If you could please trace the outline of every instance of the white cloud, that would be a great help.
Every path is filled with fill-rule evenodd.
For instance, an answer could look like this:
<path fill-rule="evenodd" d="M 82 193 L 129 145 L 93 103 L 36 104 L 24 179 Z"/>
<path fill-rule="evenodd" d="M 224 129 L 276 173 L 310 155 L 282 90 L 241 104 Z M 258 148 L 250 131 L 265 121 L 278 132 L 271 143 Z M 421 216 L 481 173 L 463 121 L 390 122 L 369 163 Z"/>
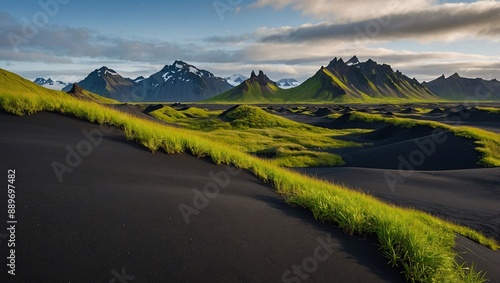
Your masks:
<path fill-rule="evenodd" d="M 261 8 L 269 6 L 278 9 L 282 9 L 286 7 L 290 7 L 307 15 L 322 19 L 329 19 L 338 22 L 344 22 L 357 21 L 376 18 L 396 13 L 401 14 L 418 10 L 424 10 L 436 4 L 436 0 L 413 0 L 409 1 L 393 0 L 372 0 L 368 1 L 362 0 L 276 0 L 259 0 L 251 6 Z"/>
<path fill-rule="evenodd" d="M 264 37 L 263 42 L 283 42 L 288 43 L 293 42 L 297 43 L 306 42 L 313 44 L 328 41 L 351 41 L 380 42 L 405 39 L 415 40 L 421 42 L 450 42 L 465 39 L 479 39 L 493 41 L 498 41 L 500 33 L 500 2 L 492 1 L 479 1 L 481 2 L 437 5 L 428 6 L 424 9 L 416 9 L 410 12 L 402 13 L 394 13 L 378 19 L 369 19 L 342 23 L 327 21 L 314 25 L 302 26 L 292 29 L 276 30 L 275 34 Z"/>

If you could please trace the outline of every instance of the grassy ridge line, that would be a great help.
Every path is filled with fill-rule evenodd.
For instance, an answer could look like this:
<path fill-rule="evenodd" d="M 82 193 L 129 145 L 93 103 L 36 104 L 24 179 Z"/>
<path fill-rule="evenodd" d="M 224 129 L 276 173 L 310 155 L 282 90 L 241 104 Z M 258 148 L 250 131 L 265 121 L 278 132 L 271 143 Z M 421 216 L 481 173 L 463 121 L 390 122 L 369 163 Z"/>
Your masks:
<path fill-rule="evenodd" d="M 291 167 L 336 166 L 345 164 L 340 156 L 325 152 L 317 151 L 317 149 L 336 148 L 340 147 L 361 146 L 358 144 L 334 139 L 334 136 L 344 135 L 345 132 L 320 128 L 295 122 L 269 113 L 257 107 L 242 105 L 226 113 L 221 117 L 219 112 L 211 112 L 193 107 L 186 110 L 176 110 L 168 106 L 163 107 L 149 113 L 151 115 L 161 120 L 181 126 L 188 129 L 199 131 L 199 135 L 224 143 L 243 152 L 265 156 L 279 166 Z"/>
<path fill-rule="evenodd" d="M 474 140 L 475 144 L 477 145 L 476 150 L 482 154 L 478 164 L 488 167 L 500 167 L 500 134 L 476 128 L 465 126 L 451 126 L 446 124 L 433 121 L 423 120 L 418 120 L 406 118 L 387 118 L 377 114 L 362 113 L 358 112 L 353 112 L 350 117 L 350 120 L 354 120 L 368 122 L 384 122 L 407 128 L 411 128 L 415 126 L 428 126 L 434 128 L 440 128 L 451 132 L 459 137 L 463 137 Z"/>
<path fill-rule="evenodd" d="M 316 180 L 276 166 L 270 162 L 259 159 L 208 139 L 197 136 L 196 132 L 161 125 L 131 116 L 92 102 L 81 101 L 54 91 L 43 97 L 29 91 L 13 93 L 2 87 L 0 91 L 0 104 L 4 110 L 20 115 L 46 110 L 65 113 L 94 122 L 111 124 L 122 129 L 130 140 L 134 140 L 153 151 L 163 149 L 168 153 L 178 153 L 189 151 L 197 156 L 209 156 L 216 164 L 229 164 L 252 171 L 257 177 L 270 184 L 293 205 L 298 205 L 310 209 L 318 220 L 336 223 L 350 234 L 357 233 L 366 234 L 375 233 L 380 241 L 382 253 L 393 263 L 404 267 L 408 281 L 435 282 L 483 282 L 477 272 L 460 267 L 455 260 L 455 254 L 452 249 L 454 245 L 454 231 L 463 230 L 461 234 L 469 233 L 471 238 L 475 238 L 492 248 L 499 248 L 494 241 L 485 238 L 477 232 L 467 228 L 454 225 L 421 212 L 391 206 L 364 194 L 341 187 L 324 181 Z"/>
<path fill-rule="evenodd" d="M 500 114 L 500 108 L 490 107 L 478 107 L 478 109 L 484 111 L 494 114 Z"/>

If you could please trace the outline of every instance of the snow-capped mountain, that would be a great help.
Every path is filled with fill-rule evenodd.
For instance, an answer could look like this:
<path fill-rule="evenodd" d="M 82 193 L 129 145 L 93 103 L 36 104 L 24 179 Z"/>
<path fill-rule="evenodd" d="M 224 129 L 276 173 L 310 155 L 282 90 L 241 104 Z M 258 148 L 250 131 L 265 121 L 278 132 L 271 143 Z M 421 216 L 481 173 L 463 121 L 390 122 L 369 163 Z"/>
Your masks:
<path fill-rule="evenodd" d="M 70 84 L 60 81 L 54 81 L 50 78 L 46 79 L 42 78 L 38 78 L 34 80 L 34 83 L 40 85 L 49 89 L 57 90 L 61 90 Z"/>
<path fill-rule="evenodd" d="M 143 87 L 146 94 L 144 101 L 167 102 L 190 102 L 203 100 L 214 96 L 228 90 L 233 87 L 223 78 L 216 77 L 210 72 L 205 70 L 199 69 L 182 61 L 176 61 L 171 65 L 166 65 L 163 69 L 144 80 L 138 83 L 138 87 Z"/>
<path fill-rule="evenodd" d="M 275 83 L 281 88 L 285 88 L 284 89 L 288 88 L 292 88 L 297 86 L 301 84 L 295 79 L 293 78 L 286 78 L 284 79 L 279 80 Z"/>
<path fill-rule="evenodd" d="M 249 78 L 240 74 L 234 74 L 230 76 L 225 78 L 227 82 L 233 86 L 237 86 L 241 84 L 241 83 Z"/>

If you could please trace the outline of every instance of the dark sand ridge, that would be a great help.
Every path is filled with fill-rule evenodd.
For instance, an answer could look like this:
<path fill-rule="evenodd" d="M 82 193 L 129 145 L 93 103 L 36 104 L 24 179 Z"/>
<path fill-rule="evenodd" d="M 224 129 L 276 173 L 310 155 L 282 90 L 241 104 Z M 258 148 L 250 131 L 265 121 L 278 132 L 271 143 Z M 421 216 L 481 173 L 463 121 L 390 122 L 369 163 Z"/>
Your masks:
<path fill-rule="evenodd" d="M 63 175 L 63 182 L 59 182 L 51 167 L 53 161 L 64 163 L 68 145 L 73 148 L 85 138 L 81 131 L 100 129 L 95 125 L 58 114 L 40 113 L 27 117 L 19 117 L 0 113 L 0 152 L 2 172 L 12 168 L 16 168 L 17 204 L 17 278 L 6 277 L 6 265 L 2 264 L 0 282 L 110 282 L 118 274 L 135 276 L 135 282 L 279 282 L 285 272 L 314 254 L 315 249 L 320 246 L 317 237 L 327 240 L 327 234 L 332 235 L 333 253 L 311 273 L 308 282 L 403 282 L 403 277 L 399 271 L 390 267 L 379 253 L 374 239 L 361 240 L 344 235 L 340 229 L 315 221 L 309 211 L 288 206 L 267 186 L 247 172 L 231 177 L 231 182 L 197 215 L 191 217 L 191 224 L 186 225 L 178 207 L 180 203 L 193 204 L 193 188 L 201 189 L 213 180 L 208 175 L 229 170 L 227 166 L 216 166 L 205 160 L 183 155 L 153 154 L 125 140 L 124 136 L 117 130 L 107 135 L 101 144 L 92 148 L 91 152 L 73 172 Z M 0 212 L 5 215 L 6 206 L 2 204 Z"/>
<path fill-rule="evenodd" d="M 401 168 L 415 170 L 442 170 L 476 168 L 480 167 L 477 163 L 480 157 L 480 153 L 475 150 L 475 145 L 473 140 L 461 137 L 456 137 L 454 134 L 425 126 L 419 126 L 409 129 L 390 125 L 369 133 L 355 136 L 343 137 L 346 139 L 362 143 L 369 144 L 362 147 L 332 149 L 327 151 L 342 156 L 348 167 L 380 168 L 387 169 L 399 169 Z"/>
<path fill-rule="evenodd" d="M 449 110 L 438 113 L 437 108 L 428 113 L 418 114 L 412 114 L 404 117 L 419 120 L 428 120 L 435 121 L 449 125 L 456 126 L 467 126 L 474 127 L 485 130 L 493 132 L 500 133 L 500 115 L 498 114 L 489 113 L 485 111 L 477 110 L 456 111 L 450 112 Z"/>
<path fill-rule="evenodd" d="M 341 156 L 349 167 L 397 169 L 401 166 L 408 169 L 408 164 L 418 170 L 442 170 L 476 168 L 481 167 L 477 164 L 481 154 L 475 150 L 474 140 L 456 136 L 451 133 L 425 126 L 419 126 L 409 129 L 380 122 L 372 123 L 357 121 L 349 121 L 349 112 L 334 120 L 323 117 L 315 117 L 297 114 L 284 114 L 280 116 L 299 122 L 326 128 L 343 129 L 357 128 L 375 130 L 366 134 L 345 136 L 336 138 L 358 142 L 366 145 L 362 147 L 331 149 L 327 151 Z"/>
<path fill-rule="evenodd" d="M 384 200 L 389 201 L 401 206 L 412 207 L 472 228 L 482 231 L 487 235 L 500 240 L 500 168 L 489 168 L 443 171 L 416 171 L 392 188 L 387 182 L 385 177 L 387 173 L 398 175 L 398 171 L 366 168 L 306 168 L 296 170 L 310 175 L 340 183 L 359 189 Z M 478 268 L 487 271 L 490 282 L 500 282 L 500 270 L 498 266 L 500 262 L 500 251 L 493 251 L 462 237 L 457 237 L 457 252 L 468 252 L 461 255 L 467 260 L 476 264 Z"/>
<path fill-rule="evenodd" d="M 484 111 L 449 112 L 449 109 L 455 109 L 452 107 L 442 108 L 448 110 L 446 115 L 444 110 L 439 113 L 415 113 L 415 111 L 408 111 L 413 107 L 404 108 L 357 106 L 352 110 L 362 112 L 370 112 L 376 114 L 386 114 L 388 110 L 395 110 L 393 112 L 405 114 L 404 118 L 408 118 L 420 120 L 431 120 L 454 126 L 468 126 L 475 127 L 489 131 L 500 133 L 500 115 L 488 113 Z M 348 126 L 342 118 L 338 121 L 321 116 L 319 117 L 312 117 L 307 115 L 275 111 L 273 113 L 295 121 L 325 128 L 345 128 L 349 127 L 353 128 L 376 129 L 388 124 L 382 123 L 368 123 L 356 121 L 350 121 Z M 346 114 L 340 111 L 332 111 L 335 113 Z M 433 109 L 429 104 L 426 109 Z M 414 107 L 419 107 L 424 105 L 414 105 Z M 434 109 L 439 109 L 437 105 Z"/>

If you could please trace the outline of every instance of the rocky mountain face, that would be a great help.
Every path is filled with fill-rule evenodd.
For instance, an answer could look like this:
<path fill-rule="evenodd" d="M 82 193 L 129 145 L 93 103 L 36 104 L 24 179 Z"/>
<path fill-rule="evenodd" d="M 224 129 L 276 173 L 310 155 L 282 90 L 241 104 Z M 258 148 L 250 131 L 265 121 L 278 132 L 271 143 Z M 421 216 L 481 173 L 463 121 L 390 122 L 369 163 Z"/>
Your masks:
<path fill-rule="evenodd" d="M 160 71 L 154 74 L 148 78 L 140 81 L 137 86 L 144 89 L 145 98 L 141 101 L 152 101 L 161 102 L 165 101 L 174 102 L 190 102 L 204 100 L 233 88 L 225 79 L 219 77 L 215 77 L 211 72 L 199 69 L 182 61 L 176 61 L 171 65 L 167 65 Z"/>
<path fill-rule="evenodd" d="M 133 101 L 132 91 L 134 90 L 135 84 L 131 79 L 123 77 L 113 70 L 104 66 L 91 72 L 86 78 L 78 83 L 78 86 L 86 90 L 100 95 L 104 97 L 113 99 L 124 102 Z M 72 86 L 71 84 L 63 90 L 67 92 L 71 90 Z"/>
<path fill-rule="evenodd" d="M 250 79 L 242 83 L 237 87 L 210 100 L 224 102 L 224 101 L 269 102 L 277 101 L 288 102 L 366 102 L 400 100 L 414 101 L 433 100 L 439 99 L 430 90 L 415 79 L 410 78 L 398 71 L 394 71 L 389 65 L 377 63 L 371 59 L 365 62 L 360 62 L 358 58 L 355 56 L 346 62 L 341 59 L 334 58 L 326 67 L 321 67 L 317 73 L 303 83 L 295 87 L 279 88 L 280 84 L 273 82 L 261 71 L 258 75 L 252 74 Z"/>
<path fill-rule="evenodd" d="M 225 79 L 216 77 L 211 73 L 205 70 L 201 70 L 193 66 L 181 61 L 176 61 L 171 65 L 166 65 L 163 69 L 147 78 L 139 77 L 135 79 L 125 78 L 113 70 L 106 67 L 103 67 L 92 72 L 83 80 L 77 83 L 79 86 L 89 91 L 100 95 L 109 98 L 124 102 L 192 102 L 207 99 L 228 90 L 233 87 Z M 67 91 L 71 90 L 71 85 L 63 89 Z"/>
<path fill-rule="evenodd" d="M 319 71 L 312 77 L 297 87 L 289 90 L 287 97 L 289 101 L 326 101 L 353 102 L 397 99 L 418 100 L 437 99 L 435 95 L 425 86 L 419 83 L 416 79 L 412 79 L 406 76 L 399 71 L 394 71 L 389 64 L 379 64 L 370 59 L 365 62 L 360 62 L 358 58 L 355 56 L 345 62 L 341 59 L 334 58 L 326 67 L 321 67 Z"/>
<path fill-rule="evenodd" d="M 492 101 L 496 101 L 500 100 L 500 83 L 497 79 L 490 80 L 486 80 L 479 78 L 474 79 L 461 77 L 458 73 L 456 73 L 447 78 L 444 75 L 430 82 L 424 82 L 423 84 L 429 88 L 432 92 L 441 98 L 449 100 L 462 101 L 472 100 L 476 101 L 481 100 Z"/>

